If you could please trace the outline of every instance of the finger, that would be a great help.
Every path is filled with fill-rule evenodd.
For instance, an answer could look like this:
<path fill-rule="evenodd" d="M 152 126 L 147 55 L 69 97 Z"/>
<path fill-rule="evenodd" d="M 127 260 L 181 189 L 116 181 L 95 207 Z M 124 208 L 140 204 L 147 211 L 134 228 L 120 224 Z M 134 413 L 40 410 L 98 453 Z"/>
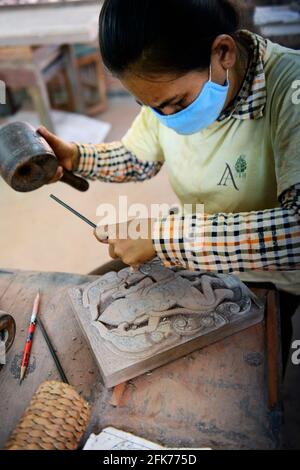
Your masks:
<path fill-rule="evenodd" d="M 96 237 L 99 242 L 108 244 L 109 242 L 107 230 L 106 228 L 107 226 L 105 227 L 96 227 L 95 231 L 94 232 L 95 237 Z"/>
<path fill-rule="evenodd" d="M 108 239 L 106 239 L 102 238 L 97 235 L 96 231 L 94 231 L 94 236 L 96 237 L 97 241 L 101 242 L 100 243 L 108 245 L 109 243 L 108 244 Z"/>
<path fill-rule="evenodd" d="M 141 265 L 134 265 L 130 267 L 130 271 L 133 272 L 138 272 L 140 269 Z"/>
<path fill-rule="evenodd" d="M 107 241 L 107 243 L 111 245 L 115 245 L 118 241 L 119 240 L 113 239 L 108 238 Z"/>
<path fill-rule="evenodd" d="M 49 144 L 51 146 L 55 147 L 59 145 L 61 145 L 61 139 L 60 139 L 54 134 L 47 130 L 44 126 L 40 126 L 37 130 L 37 131 L 41 136 L 45 138 L 45 139 Z"/>
<path fill-rule="evenodd" d="M 118 259 L 118 257 L 115 252 L 115 249 L 113 245 L 110 245 L 109 248 L 109 254 L 112 259 Z"/>
<path fill-rule="evenodd" d="M 54 177 L 48 184 L 52 184 L 57 182 L 61 180 L 64 174 L 64 172 L 63 167 L 59 167 L 58 166 L 57 171 Z"/>

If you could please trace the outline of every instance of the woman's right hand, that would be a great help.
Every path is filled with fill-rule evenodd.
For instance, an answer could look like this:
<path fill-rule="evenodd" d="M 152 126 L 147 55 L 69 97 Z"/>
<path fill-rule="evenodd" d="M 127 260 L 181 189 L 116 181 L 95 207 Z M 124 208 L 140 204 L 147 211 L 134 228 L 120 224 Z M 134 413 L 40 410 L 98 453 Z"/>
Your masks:
<path fill-rule="evenodd" d="M 37 129 L 37 131 L 48 143 L 54 152 L 57 158 L 59 166 L 56 174 L 51 183 L 58 181 L 62 178 L 64 173 L 64 169 L 71 171 L 75 171 L 78 167 L 79 157 L 79 153 L 78 146 L 74 143 L 69 143 L 64 141 L 55 135 L 50 132 L 43 126 L 42 126 Z"/>

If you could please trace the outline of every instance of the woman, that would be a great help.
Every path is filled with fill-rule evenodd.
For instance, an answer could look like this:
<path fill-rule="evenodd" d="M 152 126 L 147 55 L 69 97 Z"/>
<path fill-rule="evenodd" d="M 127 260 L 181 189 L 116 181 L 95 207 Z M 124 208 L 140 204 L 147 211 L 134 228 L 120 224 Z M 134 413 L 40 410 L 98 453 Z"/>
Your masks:
<path fill-rule="evenodd" d="M 156 222 L 147 240 L 109 240 L 111 256 L 135 267 L 158 256 L 165 262 L 189 269 L 239 274 L 243 280 L 270 281 L 283 291 L 300 295 L 300 157 L 300 107 L 299 103 L 300 53 L 272 43 L 255 34 L 239 29 L 238 8 L 228 0 L 105 0 L 100 17 L 100 47 L 104 62 L 142 106 L 141 113 L 121 142 L 99 145 L 79 145 L 65 143 L 42 128 L 40 131 L 56 151 L 61 163 L 57 178 L 61 177 L 64 168 L 72 169 L 88 178 L 112 182 L 144 181 L 155 176 L 165 163 L 173 189 L 183 204 L 205 204 L 205 215 L 190 214 L 178 219 L 174 214 Z M 193 239 L 188 242 L 173 227 L 187 222 Z M 197 237 L 199 226 L 205 235 L 201 243 Z M 288 301 L 296 305 L 298 298 Z"/>

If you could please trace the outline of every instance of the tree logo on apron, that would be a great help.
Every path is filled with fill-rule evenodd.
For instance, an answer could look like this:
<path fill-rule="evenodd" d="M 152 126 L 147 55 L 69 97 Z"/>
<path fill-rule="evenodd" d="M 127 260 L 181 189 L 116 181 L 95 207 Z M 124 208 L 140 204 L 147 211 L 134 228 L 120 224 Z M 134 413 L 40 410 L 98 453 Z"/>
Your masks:
<path fill-rule="evenodd" d="M 235 165 L 235 169 L 237 174 L 239 178 L 246 178 L 248 165 L 247 164 L 246 157 L 245 155 L 241 155 L 238 159 Z"/>

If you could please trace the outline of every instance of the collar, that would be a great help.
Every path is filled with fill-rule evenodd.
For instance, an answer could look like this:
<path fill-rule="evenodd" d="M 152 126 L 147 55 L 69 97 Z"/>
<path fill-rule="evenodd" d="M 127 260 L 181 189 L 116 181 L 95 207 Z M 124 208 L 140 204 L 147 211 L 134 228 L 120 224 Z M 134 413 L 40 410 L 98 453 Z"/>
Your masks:
<path fill-rule="evenodd" d="M 238 32 L 238 36 L 242 38 L 247 43 L 250 50 L 250 61 L 245 79 L 239 93 L 230 107 L 223 111 L 218 121 L 222 121 L 229 117 L 232 117 L 239 120 L 258 119 L 263 118 L 267 97 L 265 67 L 265 57 L 267 46 L 267 40 L 258 35 L 247 30 L 242 30 Z"/>

